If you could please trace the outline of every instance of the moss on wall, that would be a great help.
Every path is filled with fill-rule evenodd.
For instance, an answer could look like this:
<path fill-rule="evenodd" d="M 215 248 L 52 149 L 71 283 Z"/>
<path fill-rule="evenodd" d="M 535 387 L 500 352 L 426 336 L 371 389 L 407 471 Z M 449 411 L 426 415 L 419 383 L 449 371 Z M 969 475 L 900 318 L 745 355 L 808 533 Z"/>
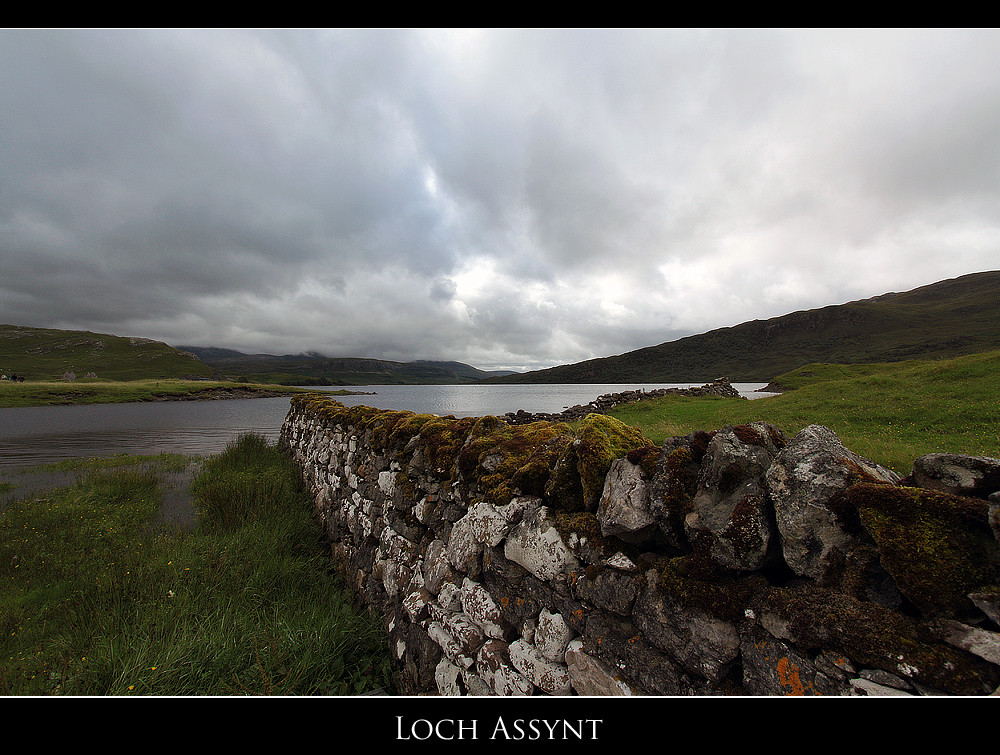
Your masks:
<path fill-rule="evenodd" d="M 510 425 L 498 417 L 458 418 L 358 406 L 348 407 L 323 394 L 305 394 L 293 397 L 293 408 L 304 409 L 331 425 L 342 425 L 368 437 L 368 442 L 375 451 L 399 453 L 417 435 L 426 460 L 440 477 L 451 480 L 460 479 L 479 485 L 482 499 L 502 506 L 516 495 L 536 495 L 555 508 L 575 509 L 596 510 L 611 461 L 631 453 L 651 476 L 660 452 L 639 430 L 607 415 L 593 414 L 576 423 L 541 421 L 523 425 Z"/>
<path fill-rule="evenodd" d="M 989 529 L 987 501 L 956 496 L 926 489 L 859 483 L 847 491 L 843 502 L 856 508 L 862 524 L 876 542 L 883 565 L 893 577 L 901 592 L 926 616 L 964 614 L 975 608 L 967 596 L 978 589 L 995 584 L 1000 576 L 1000 547 Z"/>

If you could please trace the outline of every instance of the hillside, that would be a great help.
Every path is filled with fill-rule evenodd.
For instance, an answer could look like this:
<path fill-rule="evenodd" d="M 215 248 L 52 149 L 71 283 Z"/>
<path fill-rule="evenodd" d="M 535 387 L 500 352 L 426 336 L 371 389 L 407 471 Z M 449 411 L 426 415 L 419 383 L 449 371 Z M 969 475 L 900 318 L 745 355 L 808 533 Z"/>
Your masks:
<path fill-rule="evenodd" d="M 621 354 L 548 369 L 489 379 L 490 383 L 622 383 L 706 381 L 722 375 L 734 381 L 762 382 L 811 362 L 847 364 L 939 359 L 1000 348 L 1000 271 L 990 271 L 950 279 L 902 293 L 889 293 L 869 299 L 794 313 L 761 321 L 757 320 Z"/>
<path fill-rule="evenodd" d="M 144 338 L 133 338 L 82 331 L 50 329 L 0 324 L 0 374 L 17 375 L 32 381 L 46 381 L 61 380 L 66 373 L 73 373 L 79 380 L 91 374 L 102 380 L 129 380 L 183 378 L 206 379 L 216 376 L 215 370 L 194 357 L 164 343 Z"/>
<path fill-rule="evenodd" d="M 831 428 L 849 448 L 904 475 L 909 472 L 913 459 L 928 453 L 948 452 L 997 458 L 1000 454 L 1000 438 L 996 432 L 1000 422 L 1000 350 L 943 359 L 866 364 L 808 364 L 774 378 L 790 391 L 760 400 L 692 399 L 677 395 L 619 406 L 610 415 L 641 429 L 644 435 L 657 443 L 692 432 L 761 421 L 771 423 L 792 434 L 813 423 Z"/>
<path fill-rule="evenodd" d="M 195 354 L 205 363 L 226 375 L 240 379 L 284 385 L 366 385 L 389 384 L 447 384 L 474 383 L 486 378 L 511 374 L 504 372 L 487 372 L 459 362 L 427 361 L 399 362 L 367 358 L 328 357 L 313 353 L 292 355 L 246 354 L 236 351 L 211 347 L 180 346 L 182 350 Z"/>

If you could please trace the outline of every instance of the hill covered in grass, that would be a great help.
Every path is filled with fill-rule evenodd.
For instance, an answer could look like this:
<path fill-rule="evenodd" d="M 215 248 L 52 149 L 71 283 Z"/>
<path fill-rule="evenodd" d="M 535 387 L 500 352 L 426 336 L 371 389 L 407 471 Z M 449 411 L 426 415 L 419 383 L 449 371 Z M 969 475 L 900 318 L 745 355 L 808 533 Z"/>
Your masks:
<path fill-rule="evenodd" d="M 402 384 L 461 384 L 478 382 L 486 378 L 511 374 L 507 372 L 487 372 L 459 362 L 421 360 L 409 362 L 401 362 L 368 358 L 329 357 L 313 353 L 291 355 L 247 354 L 233 350 L 209 347 L 180 346 L 182 350 L 195 354 L 204 362 L 227 376 L 243 380 L 283 385 L 357 385 Z"/>
<path fill-rule="evenodd" d="M 948 358 L 1000 348 L 1000 271 L 976 273 L 935 283 L 902 293 L 889 293 L 868 299 L 797 312 L 765 320 L 756 320 L 621 354 L 547 369 L 488 379 L 491 383 L 588 383 L 703 382 L 724 375 L 737 382 L 765 382 L 808 363 L 818 362 L 842 364 L 877 363 Z"/>
<path fill-rule="evenodd" d="M 59 381 L 68 373 L 81 380 L 90 374 L 103 381 L 123 381 L 149 379 L 209 379 L 217 376 L 217 372 L 194 356 L 161 342 L 145 338 L 127 337 L 83 331 L 51 329 L 11 325 L 0 325 L 0 374 L 21 376 L 31 381 Z"/>
<path fill-rule="evenodd" d="M 928 453 L 950 452 L 1000 458 L 1000 350 L 938 360 L 913 360 L 874 364 L 808 364 L 776 377 L 775 382 L 787 387 L 787 393 L 751 401 L 673 396 L 622 406 L 612 411 L 611 415 L 642 430 L 645 435 L 659 444 L 667 437 L 758 421 L 770 422 L 791 435 L 813 423 L 832 428 L 849 448 L 904 475 L 909 472 L 913 459 Z"/>

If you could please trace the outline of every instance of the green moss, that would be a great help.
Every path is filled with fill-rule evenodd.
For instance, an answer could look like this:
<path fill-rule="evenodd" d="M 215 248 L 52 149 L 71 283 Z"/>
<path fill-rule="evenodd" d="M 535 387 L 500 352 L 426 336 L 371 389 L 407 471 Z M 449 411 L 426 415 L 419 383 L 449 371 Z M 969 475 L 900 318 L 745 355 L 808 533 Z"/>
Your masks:
<path fill-rule="evenodd" d="M 422 446 L 425 460 L 433 471 L 441 476 L 450 478 L 454 472 L 454 468 L 467 437 L 475 422 L 475 418 L 433 417 L 422 425 L 420 431 L 420 442 Z"/>
<path fill-rule="evenodd" d="M 479 485 L 484 499 L 502 505 L 518 494 L 540 496 L 556 508 L 567 510 L 595 510 L 612 460 L 629 454 L 651 476 L 661 453 L 639 430 L 605 415 L 593 414 L 578 423 L 538 422 L 514 427 L 493 416 L 460 419 L 407 412 L 386 411 L 364 406 L 346 407 L 321 393 L 294 397 L 293 407 L 323 418 L 328 424 L 350 426 L 359 434 L 368 434 L 368 441 L 377 452 L 401 451 L 414 435 L 418 435 L 425 461 L 436 474 L 449 479 L 457 475 L 467 482 Z"/>
<path fill-rule="evenodd" d="M 600 526 L 595 514 L 588 512 L 572 512 L 558 511 L 551 514 L 552 520 L 565 541 L 571 533 L 595 543 L 607 542 L 607 538 L 602 535 Z"/>
<path fill-rule="evenodd" d="M 398 450 L 402 450 L 412 437 L 420 433 L 424 426 L 435 419 L 434 415 L 428 414 L 419 414 L 408 412 L 399 412 L 393 421 L 386 421 L 383 425 L 379 439 L 382 443 L 384 448 Z"/>
<path fill-rule="evenodd" d="M 693 509 L 693 499 L 697 486 L 697 464 L 694 460 L 692 450 L 688 447 L 681 447 L 670 452 L 663 460 L 663 470 L 660 482 L 656 488 L 665 518 L 676 531 L 682 531 L 684 518 Z"/>
<path fill-rule="evenodd" d="M 606 415 L 590 414 L 580 424 L 577 430 L 578 443 L 576 447 L 577 465 L 581 480 L 584 500 L 584 507 L 588 510 L 596 509 L 610 465 L 615 459 L 623 457 L 629 452 L 652 444 L 638 429 Z"/>
<path fill-rule="evenodd" d="M 987 502 L 924 489 L 860 483 L 846 491 L 844 502 L 857 510 L 861 523 L 876 542 L 883 565 L 895 580 L 901 592 L 924 614 L 930 616 L 961 614 L 973 607 L 967 596 L 970 592 L 995 586 L 1000 578 L 1000 547 L 989 529 Z"/>
<path fill-rule="evenodd" d="M 577 452 L 577 444 L 574 440 L 565 446 L 550 475 L 545 488 L 545 499 L 552 508 L 560 511 L 571 512 L 584 511 L 583 487 L 578 469 L 579 463 Z"/>
<path fill-rule="evenodd" d="M 760 578 L 737 579 L 730 573 L 722 569 L 709 558 L 695 554 L 670 559 L 659 571 L 658 585 L 660 590 L 670 595 L 683 605 L 700 609 L 715 617 L 735 624 L 742 620 L 745 607 L 750 603 L 754 588 L 759 586 Z"/>
<path fill-rule="evenodd" d="M 634 449 L 630 451 L 626 454 L 626 458 L 632 463 L 640 467 L 645 479 L 651 479 L 655 473 L 656 467 L 662 456 L 662 450 L 659 446 L 653 445 L 647 445 L 640 448 Z"/>
<path fill-rule="evenodd" d="M 544 497 L 551 473 L 564 449 L 572 440 L 568 426 L 561 423 L 537 422 L 514 427 L 498 421 L 479 421 L 473 428 L 465 445 L 459 454 L 458 466 L 465 480 L 478 482 L 485 500 L 502 506 L 517 494 Z M 488 462 L 489 470 L 483 467 L 484 462 Z"/>

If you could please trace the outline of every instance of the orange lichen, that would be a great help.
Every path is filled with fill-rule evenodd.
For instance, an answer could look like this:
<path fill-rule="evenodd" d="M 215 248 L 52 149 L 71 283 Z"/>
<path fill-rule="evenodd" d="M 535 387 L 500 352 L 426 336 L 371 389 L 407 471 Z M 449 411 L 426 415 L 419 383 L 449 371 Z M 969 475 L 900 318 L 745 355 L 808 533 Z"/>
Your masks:
<path fill-rule="evenodd" d="M 782 657 L 777 661 L 776 668 L 779 684 L 786 689 L 786 694 L 794 696 L 802 696 L 806 694 L 805 687 L 799 675 L 799 668 L 786 657 Z"/>

